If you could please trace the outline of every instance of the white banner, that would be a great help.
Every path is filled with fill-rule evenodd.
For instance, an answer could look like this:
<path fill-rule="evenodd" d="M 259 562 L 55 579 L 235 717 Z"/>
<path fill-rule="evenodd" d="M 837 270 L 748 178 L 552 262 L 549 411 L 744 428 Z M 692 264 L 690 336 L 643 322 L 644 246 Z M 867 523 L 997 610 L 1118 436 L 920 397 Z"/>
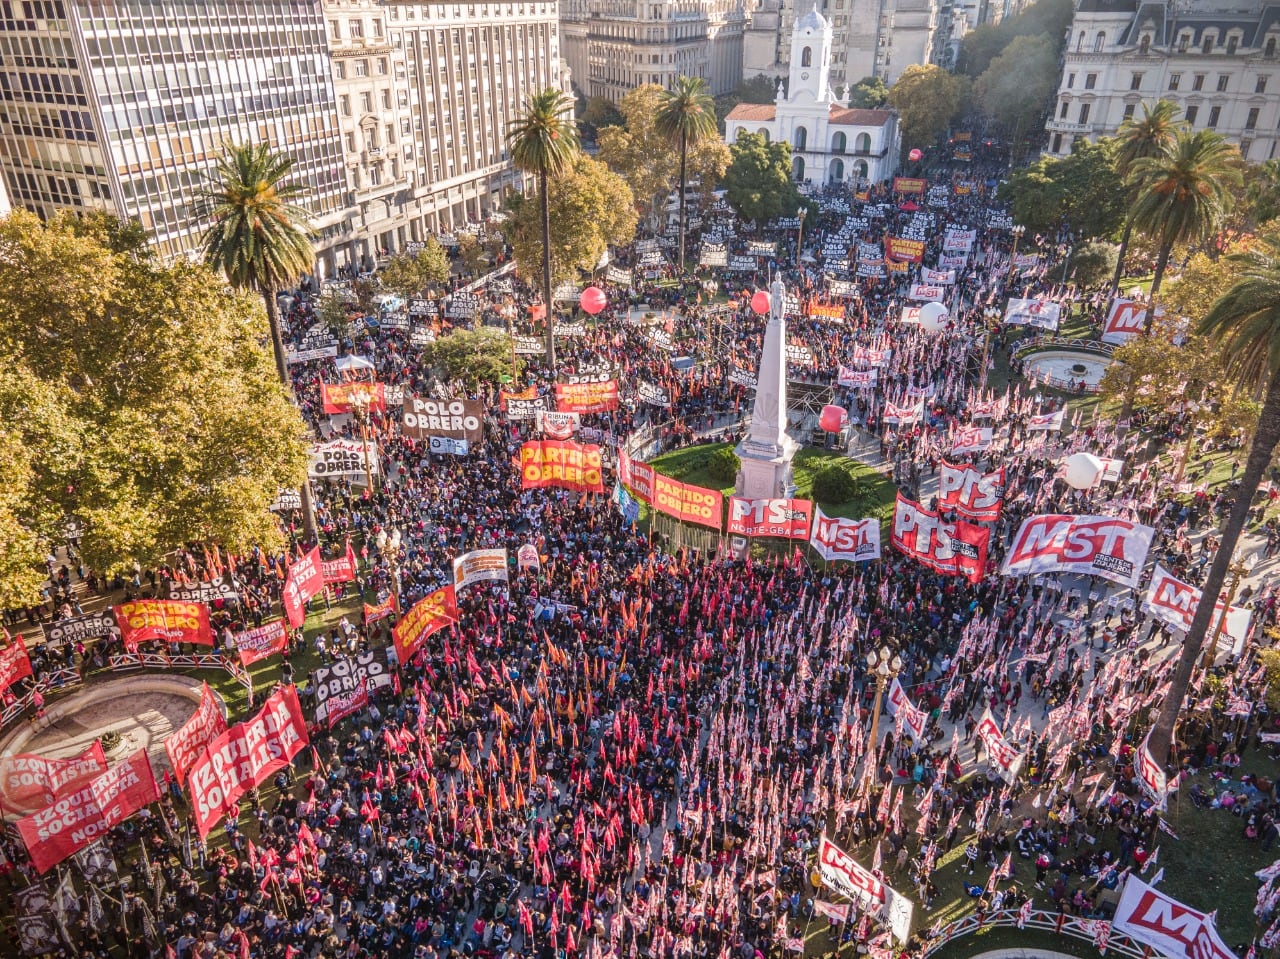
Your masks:
<path fill-rule="evenodd" d="M 1162 813 L 1166 810 L 1169 793 L 1176 789 L 1176 780 L 1172 790 L 1162 765 L 1151 755 L 1149 747 L 1150 730 L 1137 753 L 1135 765 L 1139 781 L 1144 791 Z"/>
<path fill-rule="evenodd" d="M 1064 422 L 1065 408 L 1055 412 L 1044 414 L 1035 414 L 1029 417 L 1026 429 L 1029 431 L 1061 431 Z"/>
<path fill-rule="evenodd" d="M 988 765 L 994 767 L 1005 781 L 1010 784 L 1015 782 L 1025 757 L 1016 747 L 1005 738 L 987 706 L 979 722 L 975 732 L 986 748 Z"/>
<path fill-rule="evenodd" d="M 1236 959 L 1235 955 L 1223 942 L 1214 925 L 1212 916 L 1191 908 L 1140 880 L 1136 875 L 1130 874 L 1125 882 L 1112 924 L 1112 929 L 1150 947 L 1169 959 Z"/>
<path fill-rule="evenodd" d="M 580 429 L 580 414 L 572 412 L 561 412 L 538 410 L 536 414 L 536 425 L 538 430 L 549 439 L 560 440 L 567 440 Z"/>
<path fill-rule="evenodd" d="M 1005 317 L 1004 322 L 1010 325 L 1024 325 L 1054 331 L 1058 329 L 1062 309 L 1058 303 L 1041 298 L 1028 299 L 1010 298 Z"/>
<path fill-rule="evenodd" d="M 956 277 L 955 271 L 950 269 L 946 270 L 936 270 L 928 268 L 923 268 L 921 275 L 922 282 L 928 284 L 936 286 L 949 286 L 954 284 Z"/>
<path fill-rule="evenodd" d="M 637 383 L 637 399 L 642 403 L 662 407 L 671 407 L 671 397 L 669 391 L 658 385 L 640 379 Z"/>
<path fill-rule="evenodd" d="M 901 407 L 891 402 L 886 402 L 882 419 L 884 423 L 896 425 L 910 425 L 921 421 L 923 414 L 923 399 L 914 405 Z"/>
<path fill-rule="evenodd" d="M 1069 572 L 1099 576 L 1134 589 L 1141 576 L 1154 533 L 1153 528 L 1116 517 L 1043 514 L 1024 519 L 1005 557 L 1002 569 L 1003 575 L 1025 575 L 1046 572 Z"/>
<path fill-rule="evenodd" d="M 916 283 L 911 286 L 908 295 L 908 299 L 924 302 L 939 302 L 944 298 L 946 290 L 942 285 L 931 285 L 923 283 Z"/>
<path fill-rule="evenodd" d="M 1141 608 L 1160 621 L 1182 632 L 1188 631 L 1203 595 L 1200 589 L 1178 579 L 1162 566 L 1157 564 Z M 1249 633 L 1252 612 L 1248 609 L 1232 605 L 1227 613 L 1226 620 L 1222 627 L 1222 633 L 1230 637 L 1234 653 L 1238 654 L 1242 649 Z M 1222 616 L 1224 605 L 1220 599 L 1216 604 L 1207 635 L 1212 636 Z"/>
<path fill-rule="evenodd" d="M 965 455 L 981 453 L 990 448 L 994 437 L 994 430 L 990 427 L 960 427 L 953 434 L 951 454 L 956 455 Z"/>
<path fill-rule="evenodd" d="M 876 385 L 878 378 L 878 369 L 872 368 L 865 370 L 855 370 L 842 365 L 838 366 L 837 385 L 848 388 L 871 388 Z"/>
<path fill-rule="evenodd" d="M 819 871 L 823 884 L 856 903 L 862 909 L 873 914 L 888 925 L 895 938 L 904 943 L 909 939 L 913 906 L 911 899 L 897 893 L 871 871 L 863 867 L 847 853 L 823 835 L 820 841 L 818 860 Z"/>
<path fill-rule="evenodd" d="M 460 589 L 477 582 L 492 581 L 508 581 L 507 549 L 487 549 L 474 551 L 461 555 L 453 560 L 453 568 L 455 589 Z"/>
<path fill-rule="evenodd" d="M 881 526 L 878 519 L 872 518 L 853 520 L 840 517 L 827 517 L 815 503 L 810 545 L 827 561 L 840 560 L 855 562 L 881 559 Z"/>
<path fill-rule="evenodd" d="M 362 477 L 366 475 L 366 445 L 361 441 L 339 439 L 323 443 L 313 444 L 309 456 L 308 475 L 313 478 L 321 479 L 337 477 L 341 478 Z M 369 472 L 373 474 L 379 473 L 379 465 L 375 446 L 371 445 L 367 449 Z"/>

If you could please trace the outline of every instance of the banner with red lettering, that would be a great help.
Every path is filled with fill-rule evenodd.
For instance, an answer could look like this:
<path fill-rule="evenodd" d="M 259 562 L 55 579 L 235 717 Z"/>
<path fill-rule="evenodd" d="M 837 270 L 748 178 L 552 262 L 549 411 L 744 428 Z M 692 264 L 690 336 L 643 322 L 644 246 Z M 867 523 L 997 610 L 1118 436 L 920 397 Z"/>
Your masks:
<path fill-rule="evenodd" d="M 940 509 L 954 510 L 962 516 L 979 521 L 994 521 L 1000 518 L 1006 477 L 1003 465 L 990 473 L 984 474 L 970 466 L 955 466 L 943 460 L 939 480 L 938 500 Z"/>
<path fill-rule="evenodd" d="M 988 707 L 982 713 L 975 733 L 986 748 L 987 754 L 986 758 L 989 766 L 995 768 L 1003 780 L 1010 784 L 1015 782 L 1024 760 L 1024 754 L 1005 738 Z"/>
<path fill-rule="evenodd" d="M 1202 590 L 1179 580 L 1157 563 L 1142 605 L 1143 610 L 1177 630 L 1184 632 L 1189 630 L 1202 596 Z M 1251 610 L 1233 605 L 1226 613 L 1226 620 L 1221 627 L 1222 633 L 1230 637 L 1236 653 L 1242 650 L 1248 635 L 1252 616 Z M 1213 636 L 1223 615 L 1224 604 L 1220 599 L 1215 605 L 1215 609 L 1207 634 Z"/>
<path fill-rule="evenodd" d="M 882 419 L 884 423 L 895 425 L 910 425 L 920 422 L 923 417 L 923 398 L 915 404 L 908 406 L 898 406 L 892 402 L 886 401 Z"/>
<path fill-rule="evenodd" d="M 147 805 L 159 799 L 159 790 L 145 749 L 140 749 L 126 759 L 89 781 L 85 786 L 60 798 L 37 812 L 18 821 L 17 826 L 37 871 L 43 874 L 79 850 L 104 837 L 107 831 Z"/>
<path fill-rule="evenodd" d="M 899 237 L 885 236 L 885 251 L 886 259 L 903 263 L 909 262 L 918 263 L 922 261 L 925 248 L 925 241 Z"/>
<path fill-rule="evenodd" d="M 121 632 L 125 648 L 134 651 L 140 642 L 151 640 L 162 640 L 171 643 L 183 642 L 209 646 L 214 645 L 207 606 L 201 603 L 163 600 L 140 600 L 117 605 L 113 610 Z"/>
<path fill-rule="evenodd" d="M 654 488 L 651 503 L 654 509 L 683 521 L 718 529 L 722 527 L 723 507 L 723 494 L 719 491 L 683 483 L 655 471 L 654 478 Z"/>
<path fill-rule="evenodd" d="M 265 702 L 261 711 L 251 719 L 233 726 L 212 742 L 191 769 L 188 784 L 197 830 L 202 840 L 221 819 L 237 810 L 240 797 L 289 763 L 308 743 L 307 727 L 302 715 L 295 686 L 282 686 Z"/>
<path fill-rule="evenodd" d="M 856 562 L 881 559 L 881 522 L 875 518 L 853 520 L 840 517 L 827 517 L 816 504 L 810 542 L 811 546 L 827 561 L 840 560 Z"/>
<path fill-rule="evenodd" d="M 890 715 L 896 719 L 901 711 L 904 729 L 910 734 L 914 742 L 918 745 L 925 743 L 925 732 L 929 715 L 913 704 L 898 680 L 895 676 L 887 697 L 887 708 Z"/>
<path fill-rule="evenodd" d="M 374 605 L 363 603 L 363 614 L 366 625 L 370 625 L 399 612 L 395 593 L 389 593 L 382 601 Z"/>
<path fill-rule="evenodd" d="M 733 495 L 729 501 L 729 509 L 727 530 L 729 534 L 751 537 L 780 537 L 809 539 L 813 504 L 810 500 L 778 498 L 750 499 Z"/>
<path fill-rule="evenodd" d="M 25 677 L 32 676 L 32 669 L 23 636 L 9 637 L 7 630 L 4 634 L 9 644 L 0 652 L 0 694 L 8 689 L 12 684 Z"/>
<path fill-rule="evenodd" d="M 603 492 L 603 469 L 601 449 L 598 445 L 555 440 L 537 440 L 524 443 L 521 448 L 521 489 L 558 487 L 580 492 Z"/>
<path fill-rule="evenodd" d="M 1112 923 L 1112 929 L 1172 959 L 1236 959 L 1235 954 L 1226 946 L 1215 927 L 1212 915 L 1194 909 L 1149 885 L 1131 873 L 1125 881 Z"/>
<path fill-rule="evenodd" d="M 1145 305 L 1128 299 L 1116 298 L 1111 305 L 1100 338 L 1102 342 L 1119 345 L 1142 333 L 1147 313 Z M 1157 309 L 1157 315 L 1164 311 Z"/>
<path fill-rule="evenodd" d="M 392 631 L 394 646 L 400 663 L 406 664 L 430 635 L 458 619 L 455 590 L 452 585 L 447 585 L 423 597 L 401 618 Z"/>
<path fill-rule="evenodd" d="M 981 579 L 986 563 L 991 530 L 960 520 L 953 523 L 942 521 L 938 513 L 924 509 L 920 504 L 904 497 L 898 493 L 892 532 L 892 542 L 895 547 L 928 567 L 944 574 L 963 576 L 973 584 Z"/>
<path fill-rule="evenodd" d="M 595 413 L 616 410 L 619 404 L 618 393 L 618 384 L 616 380 L 608 380 L 603 382 L 588 382 L 571 384 L 555 383 L 555 391 L 557 412 Z"/>
<path fill-rule="evenodd" d="M 860 909 L 870 913 L 888 924 L 895 938 L 904 943 L 909 939 L 913 905 L 910 899 L 897 893 L 871 871 L 861 866 L 854 858 L 823 835 L 820 840 L 818 859 L 818 870 L 823 884 L 856 903 Z"/>
<path fill-rule="evenodd" d="M 620 450 L 618 454 L 617 476 L 620 482 L 629 489 L 636 498 L 647 504 L 652 503 L 655 471 L 653 467 L 638 460 L 634 460 L 624 451 Z"/>
<path fill-rule="evenodd" d="M 349 413 L 363 404 L 369 411 L 381 413 L 386 411 L 385 385 L 379 383 L 357 382 L 337 384 L 326 384 L 322 382 L 320 386 L 321 396 L 324 413 L 332 415 Z"/>
<path fill-rule="evenodd" d="M 179 784 L 185 783 L 189 771 L 212 742 L 227 730 L 227 721 L 207 682 L 202 684 L 201 699 L 197 709 L 187 721 L 166 739 L 165 746 L 174 774 Z"/>
<path fill-rule="evenodd" d="M 321 568 L 322 578 L 325 585 L 337 583 L 342 583 L 354 581 L 356 577 L 357 566 L 356 555 L 349 539 L 347 539 L 344 556 L 335 560 L 321 560 Z"/>
<path fill-rule="evenodd" d="M 1054 412 L 1043 414 L 1036 414 L 1029 417 L 1025 428 L 1029 431 L 1059 431 L 1063 428 L 1065 416 L 1065 408 Z"/>
<path fill-rule="evenodd" d="M 1098 576 L 1136 589 L 1154 534 L 1153 528 L 1116 517 L 1056 514 L 1031 516 L 1022 523 L 1005 557 L 1002 569 L 1003 575 L 1026 575 L 1044 572 L 1071 572 Z"/>
<path fill-rule="evenodd" d="M 874 368 L 863 370 L 856 370 L 838 364 L 837 377 L 837 385 L 848 388 L 872 388 L 877 384 L 878 376 L 878 370 Z"/>
<path fill-rule="evenodd" d="M 893 182 L 893 190 L 898 193 L 918 195 L 925 192 L 927 185 L 927 180 L 922 178 L 915 178 L 895 176 Z"/>
<path fill-rule="evenodd" d="M 288 643 L 288 632 L 284 620 L 274 620 L 261 626 L 235 634 L 234 642 L 242 663 L 245 667 L 276 654 L 284 652 Z"/>
<path fill-rule="evenodd" d="M 8 815 L 22 815 L 47 805 L 108 769 L 101 741 L 95 741 L 93 745 L 78 756 L 64 759 L 53 759 L 30 753 L 0 757 L 0 811 Z"/>
<path fill-rule="evenodd" d="M 921 302 L 939 302 L 944 299 L 946 292 L 944 287 L 937 285 L 922 283 L 911 284 L 907 295 L 910 300 Z"/>
<path fill-rule="evenodd" d="M 951 455 L 972 455 L 986 451 L 992 444 L 994 436 L 994 430 L 990 427 L 969 427 L 958 427 L 953 434 Z"/>
<path fill-rule="evenodd" d="M 322 561 L 318 544 L 302 558 L 293 563 L 286 576 L 282 592 L 282 603 L 289 625 L 294 628 L 302 627 L 306 617 L 306 603 L 324 589 L 324 581 L 321 565 Z"/>

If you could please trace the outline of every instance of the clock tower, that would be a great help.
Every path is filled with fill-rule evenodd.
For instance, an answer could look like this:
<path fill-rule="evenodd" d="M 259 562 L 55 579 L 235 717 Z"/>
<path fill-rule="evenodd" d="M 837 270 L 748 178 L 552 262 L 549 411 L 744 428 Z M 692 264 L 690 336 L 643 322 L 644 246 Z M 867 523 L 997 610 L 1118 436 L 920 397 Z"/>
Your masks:
<path fill-rule="evenodd" d="M 810 12 L 795 22 L 793 31 L 788 92 L 787 100 L 793 102 L 830 102 L 829 82 L 833 32 L 830 22 L 819 12 L 816 3 Z"/>

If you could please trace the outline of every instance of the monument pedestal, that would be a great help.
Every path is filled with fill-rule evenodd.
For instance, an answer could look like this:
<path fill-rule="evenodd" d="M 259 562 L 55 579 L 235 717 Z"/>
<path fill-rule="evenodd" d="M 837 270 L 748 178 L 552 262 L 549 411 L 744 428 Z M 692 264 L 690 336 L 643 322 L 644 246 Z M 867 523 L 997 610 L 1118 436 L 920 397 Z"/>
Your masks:
<path fill-rule="evenodd" d="M 735 486 L 738 495 L 751 499 L 774 498 L 791 498 L 794 488 L 792 473 L 792 460 L 800 445 L 784 433 L 782 445 L 753 443 L 749 437 L 740 442 L 734 450 L 742 462 Z"/>
<path fill-rule="evenodd" d="M 770 319 L 767 325 L 758 372 L 752 420 L 747 434 L 734 450 L 742 462 L 735 486 L 737 494 L 748 499 L 790 498 L 793 494 L 792 460 L 800 445 L 786 433 L 786 361 L 785 289 L 780 279 L 774 279 L 770 289 Z"/>

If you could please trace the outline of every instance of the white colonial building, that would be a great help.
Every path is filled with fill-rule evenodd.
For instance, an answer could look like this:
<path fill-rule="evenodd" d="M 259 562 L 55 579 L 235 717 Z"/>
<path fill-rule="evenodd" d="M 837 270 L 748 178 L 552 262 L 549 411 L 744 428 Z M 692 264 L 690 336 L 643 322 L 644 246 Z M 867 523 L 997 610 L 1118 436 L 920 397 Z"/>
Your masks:
<path fill-rule="evenodd" d="M 1060 157 L 1069 153 L 1076 138 L 1094 139 L 1115 134 L 1126 117 L 1142 115 L 1140 104 L 1165 99 L 1175 102 L 1192 130 L 1212 129 L 1238 145 L 1245 159 L 1258 163 L 1277 156 L 1280 132 L 1280 5 L 1262 0 L 1196 0 L 1195 4 L 1172 5 L 1131 0 L 1081 0 L 1074 15 L 1057 99 L 1047 127 L 1049 152 Z"/>
<path fill-rule="evenodd" d="M 787 141 L 792 146 L 794 179 L 818 186 L 830 183 L 873 184 L 889 179 L 896 171 L 900 147 L 897 115 L 893 111 L 850 108 L 831 91 L 830 78 L 833 31 L 829 22 L 815 9 L 797 21 L 792 36 L 788 86 L 785 95 L 780 88 L 775 105 L 739 104 L 726 117 L 726 138 L 731 144 L 741 132 L 764 132 L 771 141 Z"/>

